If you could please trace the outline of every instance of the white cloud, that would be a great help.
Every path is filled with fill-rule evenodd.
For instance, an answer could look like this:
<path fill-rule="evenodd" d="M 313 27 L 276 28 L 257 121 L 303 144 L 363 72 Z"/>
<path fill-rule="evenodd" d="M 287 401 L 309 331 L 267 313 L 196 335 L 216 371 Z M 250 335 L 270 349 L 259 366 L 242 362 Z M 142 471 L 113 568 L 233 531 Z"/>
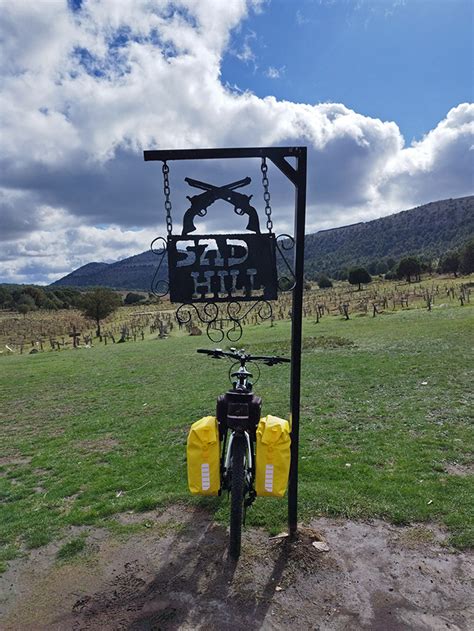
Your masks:
<path fill-rule="evenodd" d="M 71 220 L 66 216 L 65 225 L 60 222 L 50 229 L 47 220 L 42 227 L 26 237 L 13 242 L 4 242 L 0 259 L 0 278 L 6 278 L 8 282 L 49 284 L 87 262 L 112 262 L 148 249 L 151 241 L 149 229 L 133 230 L 125 230 L 116 225 L 102 228 L 81 226 L 67 227 Z"/>
<path fill-rule="evenodd" d="M 308 24 L 310 21 L 303 13 L 299 8 L 296 12 L 295 17 L 296 23 L 300 26 L 305 25 L 303 24 Z"/>
<path fill-rule="evenodd" d="M 271 66 L 269 66 L 265 72 L 265 74 L 268 78 L 273 79 L 279 79 L 284 74 L 285 70 L 285 66 L 278 68 Z"/>
<path fill-rule="evenodd" d="M 385 198 L 393 199 L 397 203 L 424 203 L 435 199 L 469 195 L 474 192 L 474 154 L 472 150 L 474 139 L 474 104 L 464 103 L 450 110 L 446 118 L 442 121 L 420 141 L 398 153 L 387 163 L 379 185 L 380 194 Z"/>
<path fill-rule="evenodd" d="M 187 147 L 304 144 L 309 147 L 308 230 L 370 218 L 439 198 L 472 193 L 473 106 L 465 103 L 455 108 L 422 140 L 407 148 L 396 123 L 366 117 L 338 103 L 301 104 L 229 89 L 221 83 L 220 69 L 232 29 L 238 28 L 249 11 L 265 8 L 261 2 L 200 0 L 122 0 L 84 1 L 80 11 L 73 13 L 64 2 L 1 2 L 0 27 L 2 34 L 0 114 L 1 121 L 0 188 L 0 281 L 26 280 L 34 268 L 45 283 L 91 260 L 111 260 L 145 249 L 162 225 L 162 187 L 158 163 L 143 164 L 142 149 Z M 184 174 L 222 184 L 249 174 L 254 179 L 249 190 L 261 204 L 258 164 L 204 164 L 187 171 L 181 165 L 172 165 L 173 205 L 178 220 L 186 208 Z M 271 167 L 270 176 L 276 228 L 289 229 L 293 192 L 280 174 Z M 214 210 L 206 217 L 208 229 L 223 228 L 222 217 Z M 247 43 L 250 51 L 239 51 L 254 63 L 250 34 Z M 225 221 L 236 220 L 227 212 Z"/>

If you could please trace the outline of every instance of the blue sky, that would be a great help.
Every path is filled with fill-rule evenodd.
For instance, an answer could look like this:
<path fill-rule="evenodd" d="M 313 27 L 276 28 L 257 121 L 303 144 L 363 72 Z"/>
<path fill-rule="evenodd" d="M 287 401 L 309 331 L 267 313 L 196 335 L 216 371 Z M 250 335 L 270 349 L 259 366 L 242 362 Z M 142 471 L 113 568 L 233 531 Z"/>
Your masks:
<path fill-rule="evenodd" d="M 117 260 L 146 250 L 154 237 L 164 233 L 163 191 L 159 163 L 143 163 L 143 149 L 240 146 L 303 145 L 308 147 L 307 232 L 365 221 L 440 199 L 474 194 L 473 15 L 473 0 L 47 0 L 0 1 L 0 88 L 0 282 L 51 282 L 88 262 Z M 178 225 L 187 206 L 185 176 L 217 184 L 252 176 L 252 183 L 245 192 L 253 194 L 258 212 L 263 213 L 259 164 L 210 163 L 171 166 L 173 212 Z M 276 232 L 291 232 L 294 191 L 271 164 L 269 174 Z M 240 230 L 233 216 L 213 210 L 201 222 L 203 232 Z"/>
<path fill-rule="evenodd" d="M 398 2 L 390 0 L 334 0 L 272 0 L 264 12 L 251 14 L 233 34 L 230 51 L 225 55 L 222 66 L 222 80 L 245 90 L 250 90 L 259 96 L 275 95 L 279 99 L 315 104 L 321 102 L 339 102 L 360 113 L 385 120 L 396 121 L 407 142 L 420 138 L 437 124 L 454 105 L 473 100 L 474 18 L 474 2 L 470 0 L 409 0 Z"/>

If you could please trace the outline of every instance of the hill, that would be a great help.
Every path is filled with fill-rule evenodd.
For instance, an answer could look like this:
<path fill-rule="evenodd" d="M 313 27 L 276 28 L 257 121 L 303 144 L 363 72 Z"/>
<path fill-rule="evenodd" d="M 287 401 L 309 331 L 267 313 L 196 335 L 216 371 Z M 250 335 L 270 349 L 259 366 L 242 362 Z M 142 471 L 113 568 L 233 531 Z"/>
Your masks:
<path fill-rule="evenodd" d="M 318 232 L 306 236 L 305 267 L 307 276 L 312 277 L 322 272 L 337 278 L 343 270 L 355 265 L 362 265 L 370 268 L 371 273 L 384 273 L 404 256 L 415 255 L 428 260 L 436 259 L 449 250 L 457 248 L 474 235 L 474 196 L 438 201 L 371 221 Z M 151 250 L 111 264 L 101 263 L 89 263 L 58 280 L 52 285 L 73 286 L 104 286 L 121 289 L 149 290 L 158 260 Z M 162 267 L 162 278 L 167 276 L 166 258 Z"/>
<path fill-rule="evenodd" d="M 382 262 L 391 267 L 389 259 L 397 261 L 408 255 L 415 255 L 430 260 L 438 258 L 447 251 L 458 247 L 474 235 L 474 196 L 438 201 L 371 221 L 319 232 L 307 236 L 305 246 L 306 272 L 309 276 L 318 272 L 324 272 L 331 276 L 337 276 L 340 271 L 355 265 L 369 266 L 373 267 Z"/>
<path fill-rule="evenodd" d="M 120 289 L 150 290 L 151 284 L 158 262 L 158 258 L 151 250 L 110 264 L 102 263 L 90 263 L 81 267 L 62 278 L 52 284 L 54 286 L 83 287 L 102 286 Z M 167 274 L 166 257 L 162 266 L 163 273 L 161 277 L 165 278 Z"/>

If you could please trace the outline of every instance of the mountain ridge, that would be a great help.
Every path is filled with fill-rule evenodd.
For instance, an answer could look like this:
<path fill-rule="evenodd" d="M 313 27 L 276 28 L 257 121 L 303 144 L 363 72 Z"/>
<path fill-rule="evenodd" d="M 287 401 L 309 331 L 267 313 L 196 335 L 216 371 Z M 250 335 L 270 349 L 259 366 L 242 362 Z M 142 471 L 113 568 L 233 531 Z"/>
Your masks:
<path fill-rule="evenodd" d="M 390 260 L 398 260 L 404 256 L 413 255 L 429 258 L 438 258 L 446 252 L 459 246 L 474 235 L 474 196 L 436 201 L 376 219 L 319 231 L 305 236 L 305 274 L 309 277 L 314 277 L 320 272 L 336 278 L 348 268 L 356 265 L 367 266 L 382 263 L 387 267 Z M 103 286 L 119 289 L 149 290 L 158 262 L 157 257 L 150 250 L 112 263 L 88 263 L 53 283 L 52 286 Z M 167 278 L 167 262 L 165 257 L 159 277 Z"/>

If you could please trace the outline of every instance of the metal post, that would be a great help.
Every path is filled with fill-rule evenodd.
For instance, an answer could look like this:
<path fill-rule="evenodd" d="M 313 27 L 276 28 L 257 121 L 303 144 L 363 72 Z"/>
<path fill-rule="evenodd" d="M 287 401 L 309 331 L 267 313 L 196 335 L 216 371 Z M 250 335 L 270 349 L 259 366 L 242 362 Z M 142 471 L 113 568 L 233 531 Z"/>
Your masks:
<path fill-rule="evenodd" d="M 288 525 L 290 537 L 295 535 L 297 528 L 298 462 L 299 440 L 301 367 L 302 335 L 303 293 L 304 285 L 304 247 L 305 227 L 307 150 L 303 148 L 297 159 L 297 165 L 295 201 L 295 227 L 294 232 L 296 245 L 295 250 L 294 266 L 296 282 L 293 292 L 292 313 L 292 345 L 291 382 L 290 391 L 292 427 L 291 432 L 291 458 L 288 494 Z"/>

